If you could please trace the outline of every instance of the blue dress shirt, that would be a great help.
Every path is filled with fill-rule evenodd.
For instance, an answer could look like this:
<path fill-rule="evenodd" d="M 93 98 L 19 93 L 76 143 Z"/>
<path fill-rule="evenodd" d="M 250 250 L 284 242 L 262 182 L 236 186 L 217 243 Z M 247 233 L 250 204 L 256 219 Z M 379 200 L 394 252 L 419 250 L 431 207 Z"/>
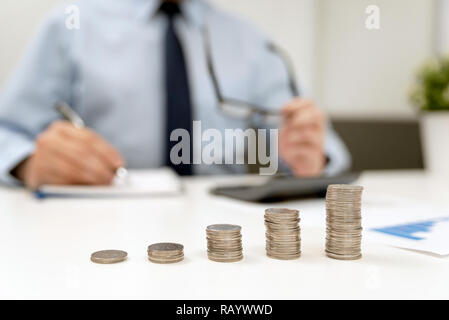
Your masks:
<path fill-rule="evenodd" d="M 163 78 L 163 37 L 167 22 L 164 16 L 156 14 L 160 0 L 80 0 L 75 2 L 80 10 L 80 29 L 67 28 L 65 6 L 58 7 L 49 15 L 40 29 L 14 75 L 0 93 L 0 181 L 7 183 L 16 182 L 9 171 L 34 151 L 34 138 L 59 117 L 54 108 L 55 101 L 67 101 L 83 118 L 87 126 L 96 131 L 119 150 L 130 168 L 144 168 L 157 167 L 164 164 L 164 137 L 165 109 Z M 188 70 L 194 117 L 202 122 L 202 129 L 215 128 L 223 132 L 225 128 L 244 128 L 248 126 L 245 122 L 227 117 L 219 111 L 210 76 L 207 70 L 201 27 L 207 25 L 211 38 L 212 53 L 221 90 L 225 96 L 273 108 L 280 108 L 291 98 L 286 71 L 280 59 L 266 49 L 267 38 L 253 26 L 215 7 L 204 0 L 185 0 L 182 4 L 183 17 L 177 18 L 175 26 L 183 46 Z M 330 160 L 325 171 L 332 175 L 349 167 L 350 157 L 343 143 L 331 128 L 326 135 L 326 151 Z M 212 174 L 229 172 L 244 173 L 246 168 L 241 165 L 230 166 L 201 164 L 193 166 L 196 174 Z"/>

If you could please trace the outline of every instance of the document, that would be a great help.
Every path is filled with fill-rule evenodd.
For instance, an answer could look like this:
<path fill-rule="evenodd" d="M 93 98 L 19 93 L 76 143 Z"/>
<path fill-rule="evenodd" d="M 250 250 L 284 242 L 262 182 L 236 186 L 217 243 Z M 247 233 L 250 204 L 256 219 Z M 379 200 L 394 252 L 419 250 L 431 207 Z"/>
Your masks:
<path fill-rule="evenodd" d="M 449 255 L 449 216 L 445 216 L 393 225 L 387 225 L 383 227 L 373 228 L 370 230 L 376 234 L 376 237 L 381 241 L 397 247 L 436 254 L 442 256 Z"/>
<path fill-rule="evenodd" d="M 47 185 L 42 186 L 35 195 L 42 198 L 49 197 L 118 197 L 141 196 L 167 196 L 180 194 L 182 190 L 182 184 L 175 172 L 168 168 L 145 170 L 130 170 L 127 178 L 122 181 L 116 181 L 110 186 L 69 186 Z"/>
<path fill-rule="evenodd" d="M 430 204 L 416 200 L 394 196 L 388 197 L 381 197 L 371 196 L 368 194 L 365 199 L 362 211 L 362 224 L 364 229 L 363 234 L 364 239 L 370 242 L 381 243 L 395 247 L 411 250 L 420 253 L 430 254 L 435 256 L 444 257 L 449 255 L 449 210 L 446 206 Z"/>

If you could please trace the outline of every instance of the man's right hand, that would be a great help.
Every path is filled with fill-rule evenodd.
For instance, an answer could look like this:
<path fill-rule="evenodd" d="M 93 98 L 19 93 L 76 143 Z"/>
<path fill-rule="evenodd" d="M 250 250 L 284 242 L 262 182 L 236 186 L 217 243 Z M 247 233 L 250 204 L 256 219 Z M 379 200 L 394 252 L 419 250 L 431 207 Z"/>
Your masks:
<path fill-rule="evenodd" d="M 34 189 L 43 184 L 70 185 L 106 185 L 111 183 L 114 177 L 117 168 L 124 166 L 124 161 L 120 153 L 102 138 L 91 130 L 82 128 L 77 128 L 65 120 L 55 122 L 37 138 L 35 152 L 18 166 L 13 172 L 17 177 L 25 183 L 27 187 Z"/>

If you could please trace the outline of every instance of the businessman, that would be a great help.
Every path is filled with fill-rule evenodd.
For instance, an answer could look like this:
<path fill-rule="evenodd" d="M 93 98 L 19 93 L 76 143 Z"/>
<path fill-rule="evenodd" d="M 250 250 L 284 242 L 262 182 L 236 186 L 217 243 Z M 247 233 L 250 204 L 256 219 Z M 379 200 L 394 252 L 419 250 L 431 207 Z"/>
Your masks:
<path fill-rule="evenodd" d="M 174 164 L 169 161 L 170 133 L 177 127 L 192 131 L 192 121 L 200 120 L 203 126 L 223 131 L 227 128 L 247 128 L 249 121 L 230 117 L 220 111 L 207 60 L 203 30 L 207 29 L 210 37 L 210 48 L 218 84 L 223 95 L 275 110 L 280 110 L 284 119 L 280 126 L 279 151 L 284 168 L 297 176 L 312 176 L 325 173 L 332 174 L 348 169 L 350 159 L 345 146 L 329 125 L 323 112 L 310 101 L 291 95 L 285 66 L 267 47 L 269 40 L 253 26 L 217 8 L 205 0 L 162 1 L 158 0 L 82 0 L 75 2 L 80 10 L 80 27 L 78 31 L 67 27 L 65 5 L 51 13 L 38 33 L 14 75 L 0 93 L 0 182 L 13 184 L 22 182 L 32 189 L 42 184 L 107 184 L 111 182 L 118 167 L 143 168 L 171 166 L 181 175 L 245 172 L 242 166 Z M 54 108 L 55 101 L 66 101 L 84 120 L 89 129 L 77 128 L 66 121 L 62 121 Z"/>

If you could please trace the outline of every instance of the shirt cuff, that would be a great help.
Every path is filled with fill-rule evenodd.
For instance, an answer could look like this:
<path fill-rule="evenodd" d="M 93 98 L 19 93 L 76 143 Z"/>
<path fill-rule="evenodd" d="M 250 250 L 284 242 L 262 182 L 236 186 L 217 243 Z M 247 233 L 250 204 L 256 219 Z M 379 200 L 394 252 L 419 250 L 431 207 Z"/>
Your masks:
<path fill-rule="evenodd" d="M 19 185 L 23 184 L 22 182 L 11 175 L 11 171 L 26 158 L 34 152 L 35 146 L 34 141 L 22 135 L 18 134 L 13 134 L 2 137 L 0 140 L 0 182 L 5 184 L 14 185 Z"/>
<path fill-rule="evenodd" d="M 288 164 L 280 157 L 279 158 L 279 165 L 278 174 L 286 176 L 294 176 L 294 174 L 292 170 Z"/>
<path fill-rule="evenodd" d="M 347 166 L 348 160 L 344 163 L 338 162 L 334 157 L 334 159 L 330 157 L 328 163 L 323 172 L 324 177 L 325 176 L 335 176 L 339 174 L 341 174 L 348 170 L 348 164 Z"/>

